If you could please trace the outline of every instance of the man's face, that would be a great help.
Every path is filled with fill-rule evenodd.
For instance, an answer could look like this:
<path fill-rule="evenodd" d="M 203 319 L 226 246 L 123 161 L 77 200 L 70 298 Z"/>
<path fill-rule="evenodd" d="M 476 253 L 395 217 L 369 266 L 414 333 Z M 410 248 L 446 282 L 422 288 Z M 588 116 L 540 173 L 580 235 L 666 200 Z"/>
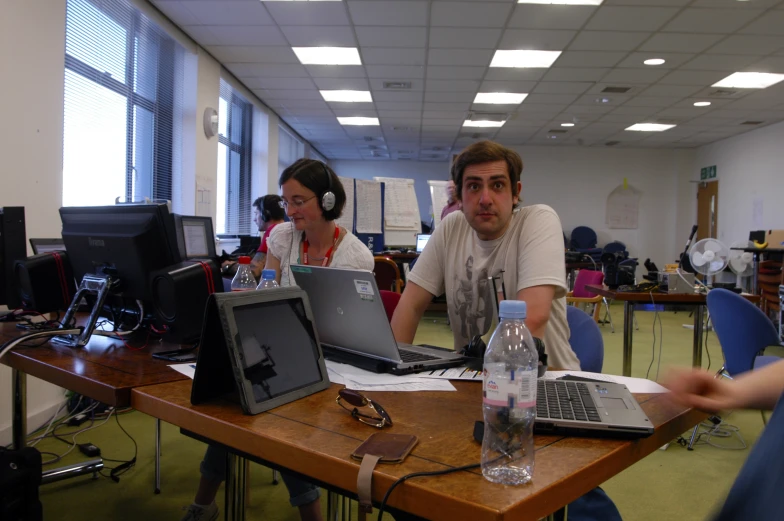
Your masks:
<path fill-rule="evenodd" d="M 511 220 L 513 208 L 518 201 L 518 196 L 514 196 L 506 162 L 502 160 L 493 162 L 471 165 L 464 169 L 461 198 L 463 211 L 470 225 L 474 229 L 481 240 L 493 240 L 502 236 Z M 519 195 L 521 185 L 518 180 L 516 190 Z"/>
<path fill-rule="evenodd" d="M 253 221 L 261 232 L 265 231 L 266 227 L 266 224 L 262 219 L 261 213 L 257 207 L 254 207 L 253 214 Z"/>

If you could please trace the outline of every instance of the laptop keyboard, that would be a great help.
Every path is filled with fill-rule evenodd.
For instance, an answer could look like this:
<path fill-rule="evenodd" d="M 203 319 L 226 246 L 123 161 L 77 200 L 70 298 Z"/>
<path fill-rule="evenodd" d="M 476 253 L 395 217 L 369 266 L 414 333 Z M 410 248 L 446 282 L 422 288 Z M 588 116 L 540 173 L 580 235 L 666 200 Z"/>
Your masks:
<path fill-rule="evenodd" d="M 602 422 L 592 398 L 587 384 L 578 382 L 557 380 L 537 380 L 537 418 L 543 418 L 577 420 L 596 422 Z"/>
<path fill-rule="evenodd" d="M 403 349 L 399 349 L 399 353 L 401 358 L 403 362 L 407 363 L 414 362 L 420 362 L 427 361 L 440 360 L 441 358 L 435 356 L 423 354 L 418 352 L 410 351 Z"/>

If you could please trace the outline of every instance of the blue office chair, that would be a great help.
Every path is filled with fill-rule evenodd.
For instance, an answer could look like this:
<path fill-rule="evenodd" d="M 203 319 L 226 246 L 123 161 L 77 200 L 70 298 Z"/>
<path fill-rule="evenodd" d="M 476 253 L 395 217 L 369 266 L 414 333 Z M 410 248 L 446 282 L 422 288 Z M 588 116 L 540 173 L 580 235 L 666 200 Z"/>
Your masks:
<path fill-rule="evenodd" d="M 572 349 L 575 353 L 580 362 L 581 370 L 590 372 L 601 373 L 603 365 L 604 349 L 603 340 L 599 327 L 592 317 L 580 309 L 574 306 L 567 306 L 567 320 L 570 330 L 570 335 L 569 342 Z"/>
<path fill-rule="evenodd" d="M 774 356 L 761 356 L 760 354 L 766 347 L 780 344 L 778 333 L 773 324 L 761 310 L 742 296 L 726 289 L 714 289 L 707 294 L 707 306 L 711 322 L 718 338 L 724 358 L 724 364 L 716 376 L 734 378 L 743 373 L 753 369 L 757 369 L 771 363 L 782 360 L 782 358 Z M 693 432 L 688 448 L 692 448 L 699 424 Z"/>

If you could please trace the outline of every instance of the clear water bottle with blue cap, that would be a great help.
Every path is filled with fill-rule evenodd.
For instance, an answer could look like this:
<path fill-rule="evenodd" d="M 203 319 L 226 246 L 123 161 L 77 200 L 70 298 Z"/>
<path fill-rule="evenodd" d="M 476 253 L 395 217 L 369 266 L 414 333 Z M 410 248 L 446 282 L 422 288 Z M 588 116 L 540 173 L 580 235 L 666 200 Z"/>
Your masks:
<path fill-rule="evenodd" d="M 527 312 L 525 301 L 504 300 L 500 303 L 499 317 L 500 321 L 491 338 L 484 356 L 483 395 L 484 433 L 481 458 L 482 474 L 490 481 L 507 485 L 517 485 L 527 483 L 532 479 L 534 468 L 534 449 L 533 430 L 536 408 L 538 354 L 531 334 L 524 322 Z"/>
<path fill-rule="evenodd" d="M 259 290 L 269 288 L 275 288 L 279 287 L 279 286 L 276 280 L 276 271 L 273 269 L 262 269 L 261 279 L 256 289 Z"/>

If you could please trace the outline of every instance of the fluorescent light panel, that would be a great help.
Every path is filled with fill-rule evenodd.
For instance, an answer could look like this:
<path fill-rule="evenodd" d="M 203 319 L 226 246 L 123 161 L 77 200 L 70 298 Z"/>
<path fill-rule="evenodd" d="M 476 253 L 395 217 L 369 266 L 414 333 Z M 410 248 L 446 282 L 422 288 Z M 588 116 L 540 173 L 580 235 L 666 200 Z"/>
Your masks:
<path fill-rule="evenodd" d="M 675 127 L 676 125 L 667 124 L 649 123 L 639 123 L 631 126 L 625 129 L 627 131 L 636 131 L 655 132 L 659 132 L 668 130 Z"/>
<path fill-rule="evenodd" d="M 573 127 L 576 125 L 573 123 L 561 123 L 561 126 L 564 127 Z"/>
<path fill-rule="evenodd" d="M 354 126 L 379 126 L 379 118 L 361 117 L 338 117 L 337 119 L 341 125 Z"/>
<path fill-rule="evenodd" d="M 494 55 L 490 67 L 518 68 L 549 68 L 561 54 L 561 51 L 522 50 L 497 50 Z"/>
<path fill-rule="evenodd" d="M 648 59 L 643 62 L 645 65 L 652 66 L 656 66 L 664 64 L 666 60 L 659 58 L 654 58 L 652 59 Z"/>
<path fill-rule="evenodd" d="M 475 120 L 466 120 L 463 125 L 465 127 L 481 127 L 488 128 L 495 127 L 495 128 L 504 126 L 505 121 Z"/>
<path fill-rule="evenodd" d="M 320 92 L 325 101 L 330 102 L 373 102 L 370 91 L 340 90 L 321 90 Z"/>
<path fill-rule="evenodd" d="M 491 93 L 477 93 L 473 103 L 486 104 L 521 104 L 528 94 L 524 93 L 511 93 L 493 92 Z"/>
<path fill-rule="evenodd" d="M 597 6 L 602 4 L 604 0 L 518 0 L 518 3 L 529 4 L 539 4 L 562 5 L 588 5 Z"/>
<path fill-rule="evenodd" d="M 322 65 L 362 65 L 360 57 L 357 48 L 345 47 L 292 47 L 292 49 L 302 64 L 305 65 L 315 64 Z"/>
<path fill-rule="evenodd" d="M 699 101 L 701 102 L 695 102 L 693 105 L 696 107 L 703 107 L 710 106 L 711 104 L 711 102 L 703 101 Z"/>
<path fill-rule="evenodd" d="M 752 72 L 736 72 L 716 83 L 711 87 L 728 88 L 734 88 L 763 89 L 771 86 L 784 80 L 784 74 L 779 74 Z"/>

